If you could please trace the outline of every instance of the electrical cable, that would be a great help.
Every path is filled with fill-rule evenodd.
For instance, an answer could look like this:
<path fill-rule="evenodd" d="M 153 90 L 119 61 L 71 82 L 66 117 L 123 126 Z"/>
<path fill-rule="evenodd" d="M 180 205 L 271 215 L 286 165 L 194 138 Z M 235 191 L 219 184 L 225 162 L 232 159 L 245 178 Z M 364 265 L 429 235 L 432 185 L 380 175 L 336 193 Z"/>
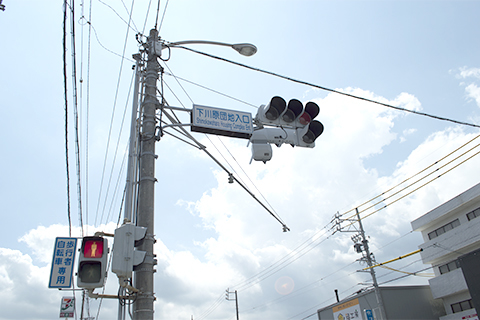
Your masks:
<path fill-rule="evenodd" d="M 120 19 L 121 20 L 126 24 L 128 28 L 132 29 L 134 32 L 138 33 L 139 31 L 135 29 L 130 25 L 130 21 L 128 22 L 124 19 L 121 16 L 114 8 L 101 0 L 96 0 L 101 3 L 113 11 Z M 130 19 L 131 17 L 131 11 L 130 13 Z M 134 0 L 132 3 L 132 7 L 133 5 Z M 123 0 L 122 1 L 123 3 Z"/>
<path fill-rule="evenodd" d="M 87 72 L 86 95 L 86 117 L 85 140 L 85 190 L 86 188 L 85 197 L 85 210 L 86 224 L 87 228 L 86 232 L 88 235 L 89 215 L 89 122 L 90 100 L 90 84 L 91 50 L 91 32 L 92 28 L 91 24 L 88 24 L 89 27 L 88 32 L 88 39 Z M 88 21 L 92 21 L 92 0 L 90 0 L 89 11 L 89 17 Z"/>
<path fill-rule="evenodd" d="M 399 280 L 409 276 L 414 275 L 427 270 L 433 268 L 432 266 L 428 267 L 427 267 L 410 274 L 408 274 L 392 279 L 384 282 L 378 284 L 381 285 L 391 282 Z"/>
<path fill-rule="evenodd" d="M 264 205 L 244 184 L 243 182 L 238 179 L 224 166 L 210 153 L 202 145 L 201 149 L 205 152 L 222 168 L 228 173 L 230 177 L 234 180 L 261 205 L 265 209 L 280 223 L 282 224 L 284 231 L 289 231 L 289 229 L 286 225 L 280 218 L 276 212 L 275 213 L 273 209 L 271 210 Z M 181 84 L 176 80 L 185 93 L 192 103 L 194 103 L 192 98 L 188 94 Z M 200 147 L 200 144 L 189 134 L 187 134 L 189 138 L 196 142 Z M 212 142 L 214 146 L 220 153 L 225 160 L 225 158 Z M 170 68 L 165 64 L 169 71 L 173 74 Z M 170 89 L 168 85 L 166 86 Z M 164 94 L 160 93 L 162 96 Z M 230 164 L 228 165 L 232 168 Z M 211 141 L 208 137 L 207 138 Z M 172 121 L 172 119 L 169 120 Z"/>
<path fill-rule="evenodd" d="M 426 183 L 422 185 L 408 193 L 401 197 L 382 207 L 377 210 L 366 215 L 365 215 L 361 218 L 362 220 L 382 210 L 400 200 L 406 197 L 422 188 L 432 182 L 446 174 L 472 158 L 480 153 L 480 151 L 479 151 L 453 167 L 448 170 L 442 174 L 439 175 L 435 177 Z"/>
<path fill-rule="evenodd" d="M 127 95 L 126 102 L 119 131 L 120 133 L 118 137 L 117 142 L 115 149 L 114 156 L 110 173 L 106 191 L 104 203 L 100 220 L 100 225 L 103 220 L 103 214 L 104 216 L 107 200 L 115 167 L 117 157 L 124 125 L 126 114 L 126 110 L 127 112 L 129 102 L 128 101 L 130 97 L 131 92 L 133 85 L 133 81 L 135 76 L 135 72 L 133 72 L 130 84 L 129 91 Z M 121 170 L 123 168 L 125 157 L 128 152 L 124 154 L 124 159 L 121 166 Z M 115 197 L 112 197 L 112 202 L 114 198 Z M 105 220 L 108 221 L 108 218 Z M 117 183 L 118 185 L 118 180 Z"/>
<path fill-rule="evenodd" d="M 68 86 L 67 79 L 67 68 L 66 55 L 67 51 L 66 36 L 67 32 L 66 28 L 67 18 L 67 7 L 68 5 L 67 0 L 64 0 L 63 15 L 63 69 L 64 95 L 64 99 L 65 107 L 64 105 L 65 117 L 65 147 L 66 175 L 67 185 L 66 183 L 67 191 L 67 214 L 69 226 L 69 235 L 71 238 L 72 234 L 71 211 L 70 186 L 70 176 L 68 150 L 68 94 L 67 90 Z"/>
<path fill-rule="evenodd" d="M 203 313 L 202 312 L 198 318 L 197 316 L 197 320 L 203 320 L 219 307 L 224 301 L 224 294 L 222 293 L 209 308 L 207 308 Z"/>
<path fill-rule="evenodd" d="M 229 177 L 235 181 L 252 197 L 273 217 L 282 225 L 284 231 L 288 231 L 290 230 L 278 215 L 273 212 L 262 203 L 243 183 L 239 180 L 220 162 L 203 146 L 192 136 L 187 132 L 185 131 L 189 138 L 196 143 L 199 147 L 201 149 L 218 165 L 225 171 L 228 173 Z M 175 121 L 171 115 L 170 117 L 170 121 Z M 168 113 L 164 112 L 164 114 L 169 115 Z"/>
<path fill-rule="evenodd" d="M 132 5 L 131 10 L 129 13 L 128 9 L 125 4 L 123 0 L 121 0 L 122 3 L 124 8 L 129 16 L 130 17 L 131 17 L 133 13 L 133 9 L 135 0 L 132 0 Z M 129 24 L 132 23 L 133 25 L 132 31 L 133 29 L 137 34 L 139 31 L 135 24 L 134 20 L 130 19 L 129 20 Z"/>
<path fill-rule="evenodd" d="M 278 303 L 282 301 L 290 299 L 304 294 L 315 289 L 319 284 L 321 282 L 333 275 L 347 268 L 356 263 L 357 263 L 357 259 L 341 268 L 336 270 L 325 276 L 315 281 L 284 296 L 274 299 L 262 304 L 256 306 L 250 309 L 243 311 L 245 312 L 252 311 L 259 308 L 267 306 L 274 303 Z M 333 282 L 337 281 L 337 279 L 336 278 Z M 315 286 L 312 288 L 310 287 Z M 308 290 L 306 289 L 309 288 Z"/>
<path fill-rule="evenodd" d="M 97 41 L 100 46 L 107 51 L 117 56 L 130 62 L 135 62 L 134 60 L 117 53 L 112 50 L 109 49 L 105 46 L 104 46 L 100 40 L 96 30 L 92 23 L 90 21 L 86 22 L 90 25 L 93 30 Z"/>
<path fill-rule="evenodd" d="M 165 72 L 165 74 L 173 77 L 178 80 L 182 80 L 183 81 L 194 85 L 201 88 L 212 92 L 217 94 L 228 98 L 233 100 L 258 109 L 259 107 L 255 105 L 239 99 L 234 97 L 215 90 L 186 79 L 172 74 L 167 72 Z"/>
<path fill-rule="evenodd" d="M 149 0 L 149 5 L 148 3 L 147 11 L 145 17 L 144 24 L 142 30 L 142 34 L 146 33 L 145 32 L 146 25 L 148 18 L 151 5 L 152 0 Z"/>
<path fill-rule="evenodd" d="M 411 191 L 401 196 L 397 199 L 366 215 L 361 218 L 362 220 L 369 216 L 382 210 L 400 200 L 410 195 L 415 192 L 451 171 L 480 153 L 480 150 L 474 154 L 445 171 L 446 172 L 441 173 L 432 179 Z M 480 146 L 478 143 L 477 145 L 464 152 L 460 155 L 451 160 L 418 180 L 405 187 L 399 191 L 381 201 L 378 202 L 363 210 L 359 211 L 359 213 L 362 213 L 369 209 L 370 209 L 399 193 L 406 190 L 408 188 L 421 181 L 440 170 L 469 153 L 471 151 Z M 355 214 L 345 219 L 342 220 L 351 222 L 347 225 L 342 227 L 342 229 L 348 227 L 357 222 L 357 220 L 353 221 L 349 221 L 355 216 Z M 456 152 L 477 138 L 479 136 L 476 137 L 449 154 L 446 156 L 449 156 Z M 438 164 L 438 162 L 445 159 L 447 157 L 443 157 L 442 159 L 433 164 Z M 374 199 L 379 198 L 378 197 L 372 198 Z M 400 185 L 399 183 L 395 188 Z M 404 180 L 406 181 L 411 178 Z M 339 217 L 343 215 L 342 213 Z M 423 170 L 419 172 L 423 172 Z M 417 174 L 413 175 L 416 176 Z M 347 211 L 350 212 L 351 210 Z"/>
<path fill-rule="evenodd" d="M 166 12 L 169 2 L 169 0 L 167 0 L 165 5 L 162 17 L 160 24 L 160 26 L 158 27 L 158 31 L 159 33 L 162 27 Z M 160 0 L 159 1 L 160 3 Z"/>
<path fill-rule="evenodd" d="M 244 290 L 266 279 L 272 275 L 283 269 L 287 266 L 296 261 L 301 257 L 312 250 L 319 245 L 330 238 L 330 235 L 323 239 L 319 238 L 326 235 L 326 227 L 320 230 L 325 232 L 316 239 L 317 233 L 308 239 L 298 246 L 293 250 L 282 258 L 278 260 L 274 263 L 260 272 L 241 282 L 233 286 L 239 291 Z M 316 243 L 319 239 L 320 241 Z"/>
<path fill-rule="evenodd" d="M 74 0 L 71 0 L 70 10 L 71 20 L 70 18 L 71 26 L 71 40 L 72 62 L 72 83 L 73 105 L 74 120 L 75 152 L 76 167 L 77 183 L 77 203 L 78 207 L 79 223 L 81 228 L 81 232 L 82 236 L 84 235 L 83 222 L 82 200 L 81 185 L 80 153 L 79 132 L 78 98 L 77 83 L 77 75 L 76 71 L 77 67 L 76 58 L 76 50 L 75 27 L 75 13 L 74 11 L 75 7 Z"/>
<path fill-rule="evenodd" d="M 107 163 L 108 153 L 112 132 L 113 125 L 118 96 L 122 72 L 123 68 L 123 64 L 125 59 L 122 58 L 120 65 L 116 89 L 113 106 L 112 112 L 112 116 L 110 122 L 109 134 L 108 135 L 103 168 L 102 171 L 102 175 L 101 179 L 99 195 L 98 199 L 95 220 L 95 226 L 97 223 L 97 219 L 99 211 L 99 206 L 103 188 L 103 184 L 105 173 Z M 129 28 L 127 28 L 124 44 L 122 56 L 123 57 L 125 55 L 126 47 L 128 40 Z M 131 14 L 129 19 L 131 20 Z"/>
<path fill-rule="evenodd" d="M 384 195 L 401 185 L 413 178 L 429 169 L 438 164 L 469 144 L 475 140 L 480 137 L 480 135 L 477 135 L 466 143 L 462 145 L 435 162 L 411 176 L 394 186 L 378 195 L 372 198 L 357 206 L 357 208 L 361 207 L 367 204 Z M 347 211 L 340 215 L 341 216 L 346 214 L 355 210 L 354 208 Z M 478 145 L 465 152 L 464 154 L 470 151 L 479 146 Z M 427 176 L 411 184 L 410 186 L 424 179 Z M 439 168 L 437 168 L 434 172 L 442 168 L 446 166 L 445 164 Z M 459 158 L 458 157 L 447 163 L 448 164 Z M 355 215 L 353 215 L 346 219 L 350 219 Z M 370 208 L 372 207 L 362 210 L 364 211 Z M 393 195 L 395 195 L 400 192 L 398 192 Z M 383 201 L 387 199 L 386 197 Z M 400 190 L 403 191 L 404 189 Z"/>
<path fill-rule="evenodd" d="M 263 199 L 266 203 L 271 209 L 273 211 L 277 214 L 275 211 L 275 210 L 263 194 L 257 187 L 254 182 L 253 182 L 240 164 L 235 157 L 225 145 L 219 136 L 218 139 L 233 159 L 237 165 L 242 171 L 243 173 L 247 178 Z M 240 175 L 238 175 L 235 169 L 229 164 L 233 171 L 240 177 Z M 242 179 L 241 178 L 243 184 L 244 183 Z"/>
<path fill-rule="evenodd" d="M 157 4 L 156 17 L 155 22 L 154 29 L 157 29 L 158 19 L 159 15 L 160 5 L 161 0 L 158 0 Z"/>
<path fill-rule="evenodd" d="M 120 182 L 123 175 L 123 173 L 126 167 L 126 161 L 128 154 L 128 143 L 126 147 L 126 148 L 122 162 L 120 166 L 120 170 L 117 176 L 117 180 L 116 182 L 114 191 L 112 196 L 109 210 L 106 219 L 105 218 L 106 223 L 109 221 L 114 205 L 115 200 L 117 199 Z M 123 198 L 121 204 L 122 206 L 123 204 Z"/>
<path fill-rule="evenodd" d="M 356 99 L 380 105 L 400 111 L 411 113 L 432 118 L 438 120 L 451 122 L 457 124 L 478 128 L 480 128 L 480 125 L 459 121 L 452 119 L 433 115 L 417 111 L 404 108 L 398 107 L 370 99 L 357 96 L 344 92 L 332 89 L 317 85 L 301 80 L 295 79 L 272 72 L 253 67 L 217 56 L 202 52 L 197 50 L 182 46 L 175 46 L 176 48 L 180 48 L 202 55 L 222 61 L 226 62 L 249 69 L 255 71 L 267 74 L 297 83 L 305 85 L 330 92 L 335 93 Z"/>

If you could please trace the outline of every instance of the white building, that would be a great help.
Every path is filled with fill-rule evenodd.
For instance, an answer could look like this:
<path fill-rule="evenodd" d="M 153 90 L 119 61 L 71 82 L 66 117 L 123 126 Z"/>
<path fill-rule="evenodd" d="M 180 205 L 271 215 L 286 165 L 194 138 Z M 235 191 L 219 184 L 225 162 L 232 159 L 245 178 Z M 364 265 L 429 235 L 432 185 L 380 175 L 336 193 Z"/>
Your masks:
<path fill-rule="evenodd" d="M 459 195 L 415 220 L 411 223 L 413 231 L 420 231 L 425 242 L 418 247 L 424 250 L 420 253 L 424 264 L 432 264 L 436 276 L 429 280 L 433 298 L 442 299 L 446 313 L 440 320 L 451 320 L 455 319 L 478 320 L 477 312 L 473 306 L 473 301 L 458 259 L 462 256 L 480 248 L 480 218 L 476 218 L 480 216 L 480 183 Z"/>

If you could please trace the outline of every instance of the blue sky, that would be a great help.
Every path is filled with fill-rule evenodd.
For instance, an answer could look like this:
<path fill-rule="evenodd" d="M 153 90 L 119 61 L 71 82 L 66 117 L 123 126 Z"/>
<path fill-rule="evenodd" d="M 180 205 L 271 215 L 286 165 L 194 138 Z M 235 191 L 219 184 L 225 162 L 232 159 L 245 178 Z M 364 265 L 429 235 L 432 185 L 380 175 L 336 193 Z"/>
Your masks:
<path fill-rule="evenodd" d="M 180 80 L 182 89 L 171 75 L 165 75 L 167 101 L 170 105 L 190 108 L 193 103 L 254 113 L 274 95 L 318 103 L 325 130 L 313 149 L 274 147 L 270 163 L 250 162 L 251 152 L 245 140 L 193 134 L 261 199 L 268 203 L 292 230 L 283 234 L 281 226 L 237 184 L 228 184 L 228 175 L 202 152 L 166 135 L 157 145 L 155 230 L 157 241 L 156 319 L 235 319 L 234 303 L 220 299 L 226 288 L 239 291 L 241 319 L 301 319 L 334 301 L 334 289 L 339 289 L 342 299 L 363 287 L 357 283 L 369 281 L 368 277 L 355 271 L 361 268 L 348 233 L 324 233 L 335 212 L 343 213 L 390 188 L 438 160 L 479 134 L 478 129 L 397 111 L 277 78 L 179 49 L 172 49 L 166 71 L 239 100 L 234 100 Z M 259 48 L 256 55 L 246 58 L 225 47 L 192 45 L 194 49 L 307 82 L 402 107 L 480 125 L 479 1 L 200 1 L 169 1 L 159 35 L 167 41 L 200 40 L 253 43 Z M 0 74 L 0 177 L 0 198 L 4 222 L 0 227 L 0 277 L 5 284 L 0 291 L 1 319 L 44 319 L 56 317 L 63 293 L 47 287 L 54 238 L 68 236 L 66 191 L 61 2 L 5 1 L 6 9 L 0 15 L 0 33 L 2 70 Z M 91 60 L 88 64 L 88 35 L 89 1 L 76 1 L 77 79 L 84 78 L 79 93 L 82 186 L 85 232 L 90 235 L 96 230 L 113 231 L 120 213 L 121 196 L 112 197 L 117 180 L 122 191 L 124 178 L 119 169 L 128 136 L 131 102 L 131 55 L 138 52 L 135 32 L 147 33 L 155 24 L 157 4 L 153 0 L 147 16 L 148 1 L 134 3 L 132 30 L 127 31 L 131 1 L 92 0 Z M 379 263 L 416 250 L 422 239 L 419 234 L 411 233 L 410 222 L 477 183 L 479 160 L 476 156 L 408 197 L 365 219 L 364 226 Z M 75 169 L 71 78 L 72 50 L 69 33 L 68 41 L 69 123 L 72 224 L 75 236 L 80 236 Z M 247 282 L 250 278 L 275 265 L 308 239 L 313 239 L 311 251 L 261 281 Z M 414 272 L 426 267 L 414 256 L 392 267 Z M 287 296 L 275 291 L 276 280 L 292 278 L 295 289 Z M 116 301 L 103 301 L 99 318 L 110 318 L 116 314 Z M 425 284 L 425 278 L 408 277 L 388 285 Z M 379 282 L 391 280 L 402 274 L 378 270 Z M 86 155 L 87 91 L 89 103 L 88 180 Z M 115 276 L 110 273 L 107 285 L 108 293 L 117 292 Z M 112 170 L 114 153 L 119 135 L 119 154 Z M 98 312 L 98 301 L 91 301 L 91 314 Z M 106 175 L 100 192 L 102 171 L 106 157 Z M 205 318 L 206 312 L 217 301 L 223 301 Z M 112 139 L 105 155 L 112 118 Z M 183 122 L 189 123 L 187 114 L 178 114 Z M 160 18 L 166 3 L 161 1 Z M 123 113 L 127 115 L 121 131 Z M 125 61 L 118 57 L 125 51 Z"/>

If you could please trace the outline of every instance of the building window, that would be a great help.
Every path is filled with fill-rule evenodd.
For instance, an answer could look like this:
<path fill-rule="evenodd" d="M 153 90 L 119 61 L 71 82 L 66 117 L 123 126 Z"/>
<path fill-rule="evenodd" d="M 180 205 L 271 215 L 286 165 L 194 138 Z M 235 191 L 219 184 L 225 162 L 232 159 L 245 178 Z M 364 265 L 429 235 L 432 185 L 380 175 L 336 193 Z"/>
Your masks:
<path fill-rule="evenodd" d="M 473 307 L 473 304 L 471 299 L 463 301 L 451 305 L 452 311 L 453 313 L 457 313 L 463 311 L 474 308 Z"/>
<path fill-rule="evenodd" d="M 458 219 L 455 220 L 433 231 L 427 234 L 430 240 L 435 238 L 448 231 L 460 225 L 460 223 Z"/>
<path fill-rule="evenodd" d="M 480 208 L 478 208 L 472 211 L 467 214 L 467 217 L 469 221 L 479 216 L 480 216 Z"/>
<path fill-rule="evenodd" d="M 444 274 L 454 270 L 460 268 L 460 264 L 458 260 L 456 260 L 440 266 L 439 267 L 440 274 Z"/>

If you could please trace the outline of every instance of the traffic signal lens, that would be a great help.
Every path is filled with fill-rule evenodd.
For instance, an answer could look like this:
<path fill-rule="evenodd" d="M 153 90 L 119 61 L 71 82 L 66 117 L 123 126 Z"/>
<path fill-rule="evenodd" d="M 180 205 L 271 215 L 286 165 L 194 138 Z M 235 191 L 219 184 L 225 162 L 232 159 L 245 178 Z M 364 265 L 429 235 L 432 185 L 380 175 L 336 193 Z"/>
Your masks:
<path fill-rule="evenodd" d="M 285 109 L 286 107 L 286 103 L 284 99 L 280 97 L 276 96 L 271 99 L 271 100 L 266 111 L 265 112 L 265 117 L 269 120 L 276 120 Z"/>
<path fill-rule="evenodd" d="M 101 258 L 103 255 L 103 238 L 98 238 L 96 239 L 91 239 L 84 241 L 83 246 L 83 253 L 85 258 Z"/>
<path fill-rule="evenodd" d="M 296 99 L 291 99 L 288 104 L 287 109 L 283 115 L 282 118 L 285 122 L 290 123 L 292 122 L 299 116 L 303 109 L 303 105 L 300 101 Z"/>
<path fill-rule="evenodd" d="M 310 144 L 314 142 L 323 132 L 324 131 L 324 127 L 322 123 L 316 120 L 312 121 L 307 132 L 302 138 L 304 142 Z"/>
<path fill-rule="evenodd" d="M 84 261 L 86 262 L 81 262 L 79 266 L 78 276 L 83 283 L 96 283 L 100 282 L 101 278 L 101 262 L 99 261 Z"/>
<path fill-rule="evenodd" d="M 320 109 L 316 103 L 312 102 L 307 102 L 304 113 L 300 116 L 299 121 L 300 125 L 306 125 L 310 123 L 319 113 Z"/>

